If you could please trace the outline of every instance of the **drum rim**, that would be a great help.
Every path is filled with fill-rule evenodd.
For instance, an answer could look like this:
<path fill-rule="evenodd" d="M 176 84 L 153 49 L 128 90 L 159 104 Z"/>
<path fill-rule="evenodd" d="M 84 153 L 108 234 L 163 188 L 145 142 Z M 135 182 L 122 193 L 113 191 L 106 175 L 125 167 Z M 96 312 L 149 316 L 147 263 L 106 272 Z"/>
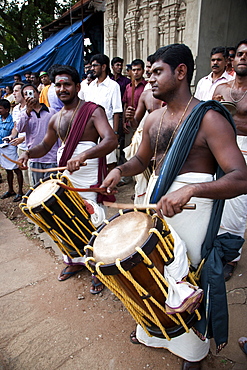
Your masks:
<path fill-rule="evenodd" d="M 20 203 L 20 208 L 22 208 L 26 207 L 31 209 L 33 213 L 39 213 L 44 209 L 42 205 L 43 204 L 40 204 L 32 208 L 31 206 L 27 206 L 27 202 L 29 197 L 31 193 L 43 183 L 49 180 L 54 180 L 56 179 L 63 182 L 64 182 L 66 186 L 68 182 L 68 179 L 60 173 L 56 174 L 52 174 L 48 177 L 46 177 L 42 179 L 38 182 L 31 188 L 28 191 L 23 198 L 21 205 Z M 51 197 L 44 202 L 41 203 L 43 203 L 48 207 L 52 204 L 54 203 L 54 196 L 52 195 Z M 60 197 L 66 190 L 60 186 L 57 190 L 55 194 Z"/>
<path fill-rule="evenodd" d="M 135 267 L 139 263 L 143 261 L 142 257 L 139 253 L 135 251 L 135 252 L 129 255 L 121 260 L 121 265 L 124 270 L 128 271 Z M 144 252 L 147 256 L 153 251 L 159 240 L 158 236 L 152 232 L 144 243 L 140 247 Z M 110 263 L 99 266 L 101 271 L 104 275 L 116 275 L 121 273 L 115 263 Z M 133 209 L 124 209 L 121 214 L 120 211 L 109 219 L 109 223 L 116 218 L 122 215 L 130 212 L 134 212 Z M 154 227 L 156 227 L 161 234 L 163 227 L 163 222 L 158 216 L 155 220 Z M 90 259 L 88 262 L 91 268 L 95 271 L 94 273 L 96 274 L 96 268 L 95 270 L 96 263 Z M 93 252 L 90 248 L 86 248 L 86 257 L 93 257 Z M 93 247 L 94 240 L 97 238 L 97 235 L 93 235 L 90 240 L 88 244 L 89 246 Z M 96 234 L 100 233 L 101 230 L 108 225 L 108 223 L 104 223 L 97 229 Z M 138 212 L 146 213 L 146 210 L 138 210 Z M 156 213 L 154 210 L 150 210 L 152 214 L 151 216 Z M 168 235 L 170 231 L 167 231 L 165 235 Z"/>

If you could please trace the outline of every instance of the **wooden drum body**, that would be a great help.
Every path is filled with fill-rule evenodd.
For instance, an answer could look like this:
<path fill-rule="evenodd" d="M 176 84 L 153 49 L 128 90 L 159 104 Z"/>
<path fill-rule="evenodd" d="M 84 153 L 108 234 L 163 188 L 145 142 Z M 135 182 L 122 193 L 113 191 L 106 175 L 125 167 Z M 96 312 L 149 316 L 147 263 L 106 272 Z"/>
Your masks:
<path fill-rule="evenodd" d="M 91 221 L 89 212 L 86 209 L 85 203 L 78 193 L 66 190 L 59 185 L 59 182 L 69 186 L 72 186 L 68 178 L 60 174 L 53 174 L 48 177 L 43 179 L 27 192 L 20 205 L 22 212 L 46 232 L 48 233 L 64 254 L 68 255 L 71 258 L 82 256 L 85 254 L 84 247 L 90 239 L 95 228 Z"/>
<path fill-rule="evenodd" d="M 114 216 L 95 232 L 90 240 L 89 245 L 85 247 L 86 253 L 86 265 L 123 303 L 136 321 L 151 336 L 164 337 L 168 339 L 178 336 L 189 331 L 189 328 L 201 317 L 197 311 L 191 314 L 187 312 L 170 315 L 166 313 L 164 304 L 167 296 L 168 284 L 164 277 L 164 266 L 173 262 L 173 238 L 164 220 L 160 219 L 152 210 L 142 211 L 124 210 Z"/>

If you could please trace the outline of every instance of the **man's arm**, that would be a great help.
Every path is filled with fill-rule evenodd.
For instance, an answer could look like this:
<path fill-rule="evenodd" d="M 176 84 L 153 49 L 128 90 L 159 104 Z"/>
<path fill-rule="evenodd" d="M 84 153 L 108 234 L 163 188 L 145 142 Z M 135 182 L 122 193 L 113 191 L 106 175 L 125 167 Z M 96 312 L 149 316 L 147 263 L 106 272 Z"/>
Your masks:
<path fill-rule="evenodd" d="M 138 126 L 143 117 L 144 117 L 146 110 L 145 98 L 147 94 L 145 90 L 141 95 L 139 99 L 137 107 L 135 111 L 135 108 L 130 106 L 126 108 L 125 114 L 126 120 L 130 122 L 133 129 L 136 129 Z"/>
<path fill-rule="evenodd" d="M 123 176 L 133 176 L 143 172 L 148 166 L 153 155 L 153 151 L 150 144 L 150 140 L 149 131 L 151 126 L 155 119 L 155 112 L 149 115 L 146 120 L 144 125 L 142 139 L 141 143 L 135 156 L 133 157 L 127 162 L 122 165 L 118 166 L 110 172 L 102 184 L 102 187 L 106 187 L 108 193 L 111 193 L 119 182 L 122 175 Z"/>
<path fill-rule="evenodd" d="M 220 166 L 225 173 L 225 175 L 216 181 L 187 185 L 178 190 L 163 196 L 157 204 L 157 212 L 161 218 L 163 212 L 163 216 L 171 217 L 178 213 L 182 212 L 182 207 L 193 197 L 216 199 L 228 199 L 243 194 L 247 193 L 247 167 L 242 154 L 237 146 L 235 136 L 233 129 L 227 120 L 220 114 L 210 110 L 205 116 L 201 124 L 199 133 Z"/>
<path fill-rule="evenodd" d="M 24 167 L 27 165 L 27 162 L 29 158 L 38 158 L 42 157 L 49 152 L 58 139 L 57 133 L 54 127 L 55 127 L 55 118 L 56 114 L 52 116 L 49 122 L 46 134 L 44 138 L 41 143 L 23 153 L 19 158 L 18 161 L 22 163 Z"/>

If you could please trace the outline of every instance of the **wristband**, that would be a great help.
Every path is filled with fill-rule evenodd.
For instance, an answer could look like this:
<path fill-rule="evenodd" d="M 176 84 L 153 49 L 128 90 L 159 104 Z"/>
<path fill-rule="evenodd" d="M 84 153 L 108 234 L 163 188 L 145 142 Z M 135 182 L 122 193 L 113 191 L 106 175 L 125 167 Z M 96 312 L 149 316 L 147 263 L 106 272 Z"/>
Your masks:
<path fill-rule="evenodd" d="M 119 170 L 122 176 L 122 172 L 121 168 L 117 167 L 114 168 L 118 170 Z"/>

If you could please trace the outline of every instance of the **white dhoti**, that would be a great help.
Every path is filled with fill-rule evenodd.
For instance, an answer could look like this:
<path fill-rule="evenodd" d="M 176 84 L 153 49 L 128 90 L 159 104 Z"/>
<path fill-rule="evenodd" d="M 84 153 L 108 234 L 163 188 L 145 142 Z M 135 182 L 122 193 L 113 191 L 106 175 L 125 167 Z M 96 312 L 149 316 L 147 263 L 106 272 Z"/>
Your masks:
<path fill-rule="evenodd" d="M 74 188 L 90 188 L 91 185 L 97 184 L 98 180 L 98 167 L 99 161 L 98 157 L 93 159 L 86 159 L 87 166 L 81 166 L 79 170 L 74 172 L 71 174 L 66 170 L 62 173 L 69 178 Z M 104 208 L 97 204 L 97 192 L 79 192 L 80 196 L 93 206 L 94 212 L 91 216 L 91 220 L 95 227 L 98 227 L 102 223 L 105 218 L 105 213 Z M 82 141 L 84 142 L 79 142 L 72 156 L 72 158 L 91 148 L 96 145 L 94 142 L 88 141 Z M 64 255 L 64 262 L 71 265 L 80 264 L 85 264 L 85 257 L 78 257 L 71 259 L 66 255 Z M 64 146 L 61 146 L 58 150 L 57 156 L 58 164 L 63 152 Z"/>
<path fill-rule="evenodd" d="M 179 236 L 186 244 L 188 256 L 193 266 L 195 267 L 201 262 L 201 246 L 205 237 L 212 210 L 213 200 L 205 198 L 196 198 L 194 197 L 189 201 L 196 204 L 196 210 L 183 210 L 183 212 L 171 218 L 166 218 L 167 223 L 172 226 Z M 149 337 L 139 324 L 137 327 L 136 336 L 140 342 L 148 346 L 168 349 L 169 351 L 186 360 L 194 362 L 202 360 L 208 353 L 210 344 L 209 340 L 202 341 L 192 330 L 168 341 L 168 340 L 155 337 Z M 182 175 L 177 176 L 167 193 L 174 191 L 188 184 L 213 181 L 213 176 L 209 174 L 197 173 L 187 173 Z M 149 182 L 147 191 L 146 193 L 145 202 L 149 203 L 151 195 L 157 179 L 157 176 L 152 175 Z"/>
<path fill-rule="evenodd" d="M 2 147 L 0 149 L 0 166 L 5 169 L 8 170 L 18 169 L 17 168 L 19 167 L 14 163 L 5 158 L 2 154 L 4 154 L 10 158 L 11 159 L 16 161 L 18 160 L 17 147 L 10 144 L 6 145 L 8 146 Z"/>
<path fill-rule="evenodd" d="M 231 199 L 227 199 L 225 202 L 224 208 L 221 220 L 220 228 L 218 234 L 222 234 L 228 232 L 234 235 L 241 236 L 243 239 L 245 233 L 247 218 L 247 195 L 245 194 Z M 242 152 L 247 164 L 247 136 L 237 136 L 237 142 L 239 147 Z M 240 260 L 241 255 L 236 258 L 233 262 Z M 241 253 L 241 250 L 238 251 Z"/>

